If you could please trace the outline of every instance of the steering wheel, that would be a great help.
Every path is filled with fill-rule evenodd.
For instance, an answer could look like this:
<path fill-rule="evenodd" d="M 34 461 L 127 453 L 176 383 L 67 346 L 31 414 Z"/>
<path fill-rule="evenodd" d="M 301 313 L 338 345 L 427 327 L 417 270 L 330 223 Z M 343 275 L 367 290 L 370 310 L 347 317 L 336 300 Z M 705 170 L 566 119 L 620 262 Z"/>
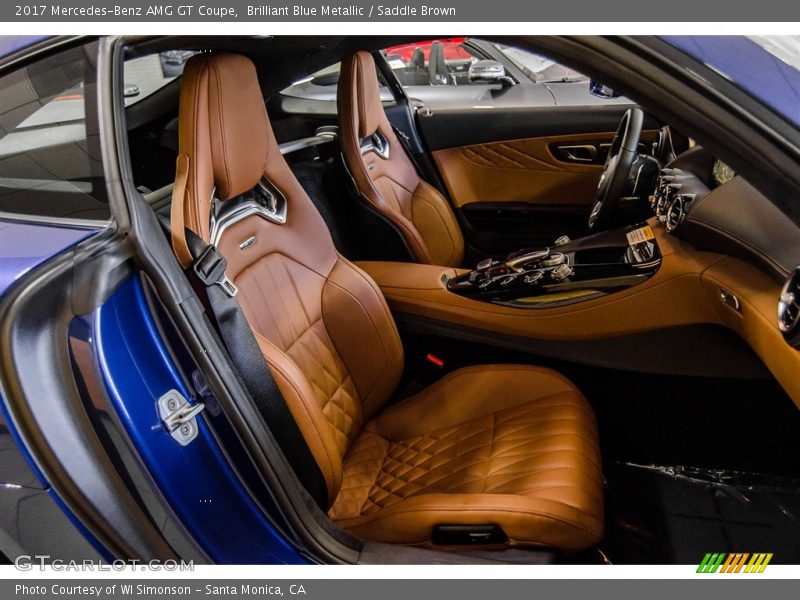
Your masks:
<path fill-rule="evenodd" d="M 610 221 L 618 206 L 620 199 L 625 192 L 628 183 L 629 173 L 638 153 L 638 147 L 643 125 L 643 111 L 637 107 L 632 107 L 626 111 L 621 120 L 606 158 L 602 175 L 599 182 L 594 203 L 590 212 L 588 224 L 590 230 L 598 230 Z"/>

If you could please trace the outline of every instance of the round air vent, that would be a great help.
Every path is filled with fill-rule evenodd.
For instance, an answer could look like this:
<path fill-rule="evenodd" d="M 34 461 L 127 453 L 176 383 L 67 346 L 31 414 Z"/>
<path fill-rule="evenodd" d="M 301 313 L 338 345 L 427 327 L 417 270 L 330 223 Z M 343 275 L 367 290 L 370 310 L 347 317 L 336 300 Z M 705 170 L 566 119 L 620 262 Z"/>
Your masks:
<path fill-rule="evenodd" d="M 800 267 L 796 267 L 789 276 L 782 288 L 778 306 L 778 325 L 781 332 L 788 343 L 793 346 L 800 346 Z"/>
<path fill-rule="evenodd" d="M 670 204 L 666 212 L 665 227 L 667 231 L 671 233 L 677 229 L 683 221 L 685 214 L 685 202 L 682 196 L 678 195 Z"/>
<path fill-rule="evenodd" d="M 652 209 L 657 216 L 658 206 L 663 200 L 666 190 L 667 182 L 664 170 L 662 170 L 657 177 L 655 189 L 653 194 L 650 198 L 650 205 Z"/>
<path fill-rule="evenodd" d="M 695 194 L 677 194 L 670 203 L 666 211 L 665 218 L 665 227 L 668 232 L 674 232 L 683 222 L 695 197 Z"/>

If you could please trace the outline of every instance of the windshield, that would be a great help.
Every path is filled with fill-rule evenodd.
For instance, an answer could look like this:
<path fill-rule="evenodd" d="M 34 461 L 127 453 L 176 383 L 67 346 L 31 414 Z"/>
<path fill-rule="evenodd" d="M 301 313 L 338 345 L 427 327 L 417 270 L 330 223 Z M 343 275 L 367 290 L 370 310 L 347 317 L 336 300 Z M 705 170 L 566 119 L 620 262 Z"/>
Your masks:
<path fill-rule="evenodd" d="M 547 58 L 523 49 L 501 44 L 494 45 L 500 51 L 533 81 L 539 83 L 567 82 L 588 81 L 585 76 Z"/>
<path fill-rule="evenodd" d="M 796 126 L 800 127 L 800 36 L 665 36 L 665 40 L 716 71 L 781 115 Z"/>

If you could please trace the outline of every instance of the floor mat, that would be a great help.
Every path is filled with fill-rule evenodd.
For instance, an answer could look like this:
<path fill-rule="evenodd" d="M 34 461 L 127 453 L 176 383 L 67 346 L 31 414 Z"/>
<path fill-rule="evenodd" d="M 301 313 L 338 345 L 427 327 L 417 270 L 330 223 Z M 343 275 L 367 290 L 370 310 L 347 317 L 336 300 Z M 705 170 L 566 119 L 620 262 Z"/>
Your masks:
<path fill-rule="evenodd" d="M 599 550 L 614 564 L 699 564 L 707 552 L 754 552 L 774 553 L 772 564 L 800 564 L 800 480 L 740 472 L 693 468 L 613 463 L 607 467 L 606 517 L 607 531 Z"/>

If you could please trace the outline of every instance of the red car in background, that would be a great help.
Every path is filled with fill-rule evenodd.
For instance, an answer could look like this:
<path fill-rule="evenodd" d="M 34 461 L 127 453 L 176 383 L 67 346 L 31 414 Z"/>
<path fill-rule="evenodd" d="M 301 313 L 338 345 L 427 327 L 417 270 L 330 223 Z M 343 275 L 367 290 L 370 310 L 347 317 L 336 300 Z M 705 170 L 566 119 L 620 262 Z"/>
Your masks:
<path fill-rule="evenodd" d="M 453 38 L 444 38 L 437 40 L 430 40 L 409 44 L 390 47 L 385 50 L 387 57 L 399 57 L 403 62 L 407 64 L 411 62 L 414 53 L 417 48 L 422 50 L 427 61 L 430 55 L 430 49 L 435 41 L 441 43 L 444 49 L 444 56 L 445 60 L 470 60 L 473 56 L 461 45 L 466 41 L 467 37 L 455 37 Z"/>

